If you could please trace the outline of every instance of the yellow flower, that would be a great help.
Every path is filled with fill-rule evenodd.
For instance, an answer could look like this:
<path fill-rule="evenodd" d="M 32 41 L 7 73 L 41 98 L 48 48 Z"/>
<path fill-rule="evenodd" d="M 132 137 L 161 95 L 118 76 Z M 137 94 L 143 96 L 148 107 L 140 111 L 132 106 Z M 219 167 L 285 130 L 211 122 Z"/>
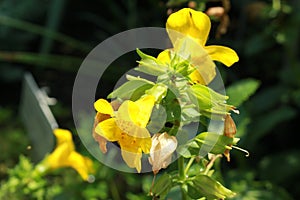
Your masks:
<path fill-rule="evenodd" d="M 205 46 L 209 33 L 211 26 L 210 20 L 208 16 L 200 11 L 196 11 L 192 9 L 188 8 L 184 8 L 170 15 L 167 21 L 166 26 L 167 31 L 172 43 L 174 47 L 174 50 L 165 50 L 158 55 L 158 60 L 169 63 L 170 61 L 170 52 L 175 51 L 177 54 L 184 45 L 184 51 L 189 53 L 191 61 L 194 66 L 197 70 L 196 70 L 190 74 L 191 81 L 207 85 L 214 78 L 216 74 L 215 69 L 215 65 L 208 60 L 218 61 L 224 64 L 229 67 L 234 63 L 238 61 L 239 59 L 235 51 L 230 48 L 222 46 L 213 45 Z"/>
<path fill-rule="evenodd" d="M 93 170 L 93 165 L 92 160 L 91 160 L 87 157 L 82 156 L 82 155 L 75 151 L 75 147 L 72 138 L 71 132 L 67 130 L 61 129 L 55 129 L 54 132 L 55 137 L 56 135 L 57 143 L 56 147 L 53 152 L 49 155 L 42 161 L 42 165 L 48 170 L 55 169 L 63 167 L 71 167 L 77 171 L 83 179 L 88 181 L 89 175 Z"/>
<path fill-rule="evenodd" d="M 176 137 L 168 135 L 165 131 L 164 133 L 160 134 L 161 133 L 154 134 L 152 138 L 152 145 L 150 151 L 149 163 L 152 165 L 152 170 L 154 174 L 157 174 L 161 168 L 165 168 L 171 163 L 172 159 L 172 155 L 173 153 L 176 149 L 177 145 L 177 141 Z"/>
<path fill-rule="evenodd" d="M 112 117 L 98 123 L 95 129 L 95 132 L 107 140 L 113 142 L 118 142 L 121 148 L 121 153 L 124 161 L 129 167 L 134 168 L 139 172 L 141 171 L 141 162 L 142 152 L 147 154 L 150 152 L 151 142 L 151 138 L 150 134 L 146 128 L 148 122 L 155 102 L 155 97 L 151 95 L 148 95 L 134 102 L 129 100 L 124 101 L 119 108 L 115 115 L 114 115 L 112 106 L 105 100 L 99 100 L 95 102 L 95 109 L 99 112 L 108 114 Z"/>
<path fill-rule="evenodd" d="M 102 152 L 105 153 L 107 152 L 106 143 L 107 145 L 107 140 L 103 137 L 95 132 L 95 129 L 97 125 L 101 122 L 110 118 L 113 116 L 114 116 L 114 111 L 112 105 L 107 101 L 103 99 L 100 99 L 96 101 L 94 105 L 95 109 L 98 111 L 96 115 L 94 120 L 93 137 L 99 144 L 99 147 Z"/>

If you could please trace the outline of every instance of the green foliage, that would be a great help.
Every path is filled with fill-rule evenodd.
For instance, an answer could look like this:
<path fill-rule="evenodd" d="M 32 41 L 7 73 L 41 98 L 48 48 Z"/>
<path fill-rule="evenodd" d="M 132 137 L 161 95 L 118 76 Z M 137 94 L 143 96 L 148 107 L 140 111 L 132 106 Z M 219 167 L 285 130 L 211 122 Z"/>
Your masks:
<path fill-rule="evenodd" d="M 230 95 L 230 99 L 228 101 L 229 104 L 234 105 L 237 107 L 241 105 L 243 102 L 247 101 L 250 96 L 253 95 L 258 88 L 260 84 L 258 80 L 250 79 L 246 79 L 239 81 L 234 83 L 234 84 L 227 87 L 226 92 L 229 97 Z"/>
<path fill-rule="evenodd" d="M 253 173 L 249 171 L 245 172 L 246 171 L 239 171 L 239 170 L 234 172 L 228 173 L 228 177 L 232 180 L 230 180 L 231 184 L 231 188 L 238 194 L 236 196 L 231 199 L 236 200 L 251 200 L 268 199 L 283 200 L 281 199 L 287 200 L 291 200 L 293 199 L 290 194 L 287 193 L 283 188 L 279 187 L 272 183 L 268 181 L 259 181 L 255 180 L 255 177 Z M 241 178 L 240 174 L 244 174 Z"/>
<path fill-rule="evenodd" d="M 164 199 L 167 195 L 171 189 L 172 187 L 172 176 L 166 173 L 159 177 L 151 191 L 153 196 Z"/>
<path fill-rule="evenodd" d="M 152 195 L 155 198 L 160 198 L 164 199 L 169 196 L 172 192 L 171 189 L 176 189 L 176 186 L 180 186 L 188 196 L 193 199 L 199 199 L 203 197 L 208 200 L 215 199 L 223 199 L 228 197 L 232 197 L 236 195 L 235 193 L 225 187 L 220 183 L 206 173 L 209 172 L 209 165 L 203 163 L 204 159 L 200 159 L 202 160 L 198 163 L 194 163 L 194 165 L 191 165 L 191 168 L 186 168 L 185 171 L 188 172 L 188 176 L 184 177 L 180 177 L 177 173 L 169 174 L 165 173 L 158 178 L 154 185 L 152 189 Z M 192 168 L 197 168 L 197 171 L 194 175 Z M 199 170 L 200 165 L 202 168 L 202 170 Z M 189 160 L 193 161 L 194 159 Z"/>
<path fill-rule="evenodd" d="M 1 138 L 0 143 L 1 151 L 7 153 L 4 153 L 0 154 L 0 160 L 6 162 L 1 163 L 2 165 L 2 169 L 5 169 L 4 174 L 8 167 L 11 167 L 18 162 L 19 157 L 20 153 L 23 154 L 29 154 L 30 152 L 28 148 L 27 148 L 30 143 L 28 138 L 25 134 L 25 132 L 23 128 L 20 123 L 19 119 L 14 115 L 16 115 L 11 108 L 1 108 L 0 106 L 0 118 Z M 2 177 L 2 175 L 3 171 L 1 170 L 0 172 Z"/>
<path fill-rule="evenodd" d="M 1 183 L 0 192 L 0 199 L 10 199 L 14 200 L 21 199 L 31 199 L 33 198 L 38 200 L 49 199 L 53 199 L 55 195 L 57 195 L 62 189 L 58 184 L 48 185 L 46 180 L 41 177 L 35 170 L 34 166 L 26 157 L 21 155 L 19 162 L 15 167 L 8 172 L 9 176 L 7 181 Z"/>

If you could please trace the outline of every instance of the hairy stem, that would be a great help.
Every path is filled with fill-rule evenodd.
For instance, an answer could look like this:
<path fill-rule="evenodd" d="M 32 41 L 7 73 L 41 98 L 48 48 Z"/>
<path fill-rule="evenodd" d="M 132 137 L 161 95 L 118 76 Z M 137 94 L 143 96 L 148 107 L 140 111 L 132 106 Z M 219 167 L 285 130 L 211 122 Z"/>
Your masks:
<path fill-rule="evenodd" d="M 178 166 L 179 176 L 180 180 L 184 183 L 181 184 L 181 188 L 182 200 L 187 200 L 187 196 L 185 186 L 184 181 L 186 178 L 184 163 L 184 159 L 181 155 L 178 159 Z"/>

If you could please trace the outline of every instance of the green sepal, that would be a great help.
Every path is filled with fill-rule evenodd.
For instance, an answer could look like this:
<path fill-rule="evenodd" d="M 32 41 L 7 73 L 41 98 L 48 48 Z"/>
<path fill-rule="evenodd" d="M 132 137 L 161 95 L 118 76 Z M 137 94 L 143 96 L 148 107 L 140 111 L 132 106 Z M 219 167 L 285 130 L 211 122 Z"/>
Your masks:
<path fill-rule="evenodd" d="M 140 61 L 136 61 L 140 64 L 139 65 L 135 70 L 140 71 L 144 73 L 149 74 L 154 76 L 158 76 L 163 74 L 167 72 L 168 68 L 169 67 L 165 64 L 161 62 L 154 57 L 146 54 L 141 51 L 138 49 L 136 49 L 137 52 L 141 59 Z"/>
<path fill-rule="evenodd" d="M 152 189 L 152 193 L 151 195 L 155 197 L 159 197 L 161 199 L 165 199 L 166 196 L 169 192 L 172 187 L 172 176 L 166 173 L 164 174 L 158 178 L 158 179 L 154 184 Z"/>
<path fill-rule="evenodd" d="M 192 94 L 195 95 L 198 101 L 198 102 L 200 109 L 208 109 L 216 106 L 219 104 L 224 104 L 224 103 L 228 98 L 228 96 L 223 95 L 216 92 L 210 88 L 206 86 L 200 84 L 196 84 L 191 86 L 191 91 L 189 91 L 191 95 Z"/>
<path fill-rule="evenodd" d="M 237 143 L 238 139 L 231 138 L 226 136 L 211 132 L 203 132 L 195 137 L 195 138 L 191 140 L 187 143 L 178 147 L 178 151 L 183 157 L 188 158 L 199 155 L 200 149 L 202 148 L 211 153 L 216 154 L 222 154 L 227 149 L 231 149 L 230 145 L 234 145 Z"/>
<path fill-rule="evenodd" d="M 172 52 L 170 53 L 171 59 L 170 64 L 170 68 L 174 69 L 177 74 L 181 74 L 182 76 L 187 78 L 188 81 L 189 79 L 188 75 L 192 73 L 195 69 L 195 68 L 191 66 L 190 61 L 189 59 L 184 59 L 177 54 L 178 53 L 172 53 Z"/>
<path fill-rule="evenodd" d="M 222 120 L 224 116 L 225 115 L 229 113 L 229 111 L 234 109 L 234 106 L 226 104 L 226 100 L 227 101 L 229 97 L 225 95 L 223 95 L 217 92 L 206 86 L 199 84 L 195 84 L 190 87 L 190 88 L 186 90 L 188 95 L 190 96 L 190 98 L 193 102 L 198 108 L 201 114 L 211 119 Z"/>
<path fill-rule="evenodd" d="M 168 88 L 166 85 L 159 83 L 156 84 L 151 88 L 145 92 L 146 94 L 154 96 L 157 103 L 158 103 L 166 96 Z"/>
<path fill-rule="evenodd" d="M 154 83 L 145 79 L 141 78 L 136 78 L 135 76 L 134 80 L 131 76 L 127 78 L 130 79 L 130 80 L 126 82 L 118 88 L 112 92 L 108 95 L 108 98 L 115 98 L 128 99 L 135 100 L 137 99 L 145 93 L 145 91 L 153 87 Z"/>
<path fill-rule="evenodd" d="M 192 178 L 192 180 L 189 185 L 191 187 L 205 197 L 206 197 L 207 200 L 219 199 L 223 199 L 231 197 L 233 197 L 237 194 L 223 186 L 222 184 L 210 177 L 206 175 L 201 174 Z"/>

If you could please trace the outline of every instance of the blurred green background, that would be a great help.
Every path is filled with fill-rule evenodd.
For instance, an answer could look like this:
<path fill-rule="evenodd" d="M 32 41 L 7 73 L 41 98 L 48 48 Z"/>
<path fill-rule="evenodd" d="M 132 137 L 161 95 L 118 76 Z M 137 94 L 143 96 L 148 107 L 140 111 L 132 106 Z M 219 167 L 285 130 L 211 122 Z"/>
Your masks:
<path fill-rule="evenodd" d="M 244 81 L 260 83 L 257 92 L 238 108 L 241 114 L 234 116 L 238 130 L 237 137 L 242 137 L 239 145 L 250 152 L 250 158 L 245 158 L 240 152 L 232 151 L 232 161 L 228 164 L 223 158 L 220 168 L 220 179 L 226 186 L 239 193 L 235 199 L 300 199 L 300 152 L 298 139 L 300 112 L 300 63 L 299 46 L 300 2 L 296 0 L 285 1 L 281 0 L 266 0 L 256 1 L 246 0 L 230 1 L 231 5 L 228 8 L 228 1 L 205 1 L 197 0 L 197 7 L 206 10 L 212 7 L 227 5 L 227 19 L 212 18 L 212 29 L 208 43 L 229 46 L 236 50 L 241 60 L 230 68 L 218 65 L 226 86 L 233 86 L 234 90 L 229 91 L 232 99 L 241 92 L 248 89 Z M 47 86 L 49 90 L 49 96 L 56 98 L 58 102 L 51 109 L 60 127 L 74 130 L 71 108 L 71 98 L 74 79 L 83 59 L 95 46 L 114 34 L 133 28 L 149 26 L 164 27 L 170 9 L 176 10 L 193 4 L 184 0 L 172 0 L 168 2 L 160 0 L 146 0 L 142 1 L 132 0 L 123 1 L 109 0 L 70 1 L 64 0 L 0 0 L 0 132 L 1 136 L 0 143 L 0 182 L 6 182 L 8 170 L 18 163 L 20 154 L 30 157 L 30 151 L 27 147 L 32 144 L 19 117 L 19 108 L 22 78 L 25 72 L 31 72 L 40 87 Z M 63 175 L 55 174 L 48 180 L 60 188 L 56 199 L 147 199 L 152 178 L 152 174 L 138 175 L 120 173 L 97 163 L 96 181 L 92 183 L 83 183 L 73 170 L 63 170 Z M 107 72 L 109 76 L 100 82 L 101 88 L 101 97 L 105 97 L 112 89 L 113 85 L 123 73 L 136 65 L 137 55 L 133 53 L 123 56 L 114 62 Z M 73 131 L 77 150 L 89 156 L 76 134 L 77 131 Z M 220 27 L 226 28 L 226 33 L 220 35 Z"/>

